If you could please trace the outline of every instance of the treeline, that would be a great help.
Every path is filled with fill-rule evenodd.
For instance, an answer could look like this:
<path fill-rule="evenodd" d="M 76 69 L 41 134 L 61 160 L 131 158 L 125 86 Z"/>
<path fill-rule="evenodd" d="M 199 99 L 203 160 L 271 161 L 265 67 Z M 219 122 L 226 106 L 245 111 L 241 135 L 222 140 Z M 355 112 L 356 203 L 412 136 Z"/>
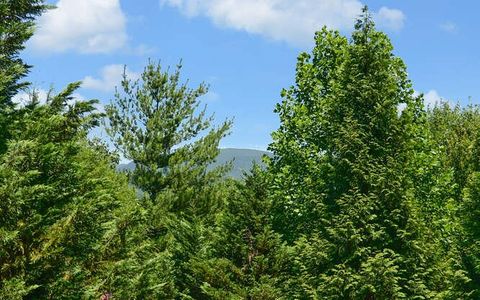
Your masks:
<path fill-rule="evenodd" d="M 480 111 L 477 106 L 453 107 L 447 103 L 426 109 L 422 95 L 415 95 L 402 60 L 392 54 L 393 48 L 385 33 L 377 31 L 367 10 L 357 21 L 350 39 L 325 28 L 316 34 L 313 52 L 299 54 L 295 84 L 281 93 L 282 101 L 274 108 L 281 121 L 269 147 L 273 158 L 265 158 L 267 168 L 254 167 L 242 180 L 224 179 L 230 165 L 207 169 L 218 154 L 219 141 L 230 131 L 230 119 L 216 126 L 197 99 L 209 90 L 205 84 L 191 89 L 180 79 L 180 66 L 172 72 L 163 70 L 159 64 L 150 61 L 137 82 L 125 77 L 104 113 L 96 110 L 96 100 L 74 101 L 73 95 L 80 83 L 69 84 L 61 93 L 50 93 L 45 103 L 34 93 L 24 106 L 13 103 L 12 98 L 29 85 L 23 81 L 30 68 L 18 55 L 33 32 L 34 19 L 48 8 L 41 0 L 0 0 L 0 299 L 97 299 L 109 292 L 116 299 L 480 299 Z M 120 154 L 136 163 L 136 169 L 128 173 L 116 172 Z M 109 142 L 88 138 L 91 128 L 102 126 L 110 136 Z"/>

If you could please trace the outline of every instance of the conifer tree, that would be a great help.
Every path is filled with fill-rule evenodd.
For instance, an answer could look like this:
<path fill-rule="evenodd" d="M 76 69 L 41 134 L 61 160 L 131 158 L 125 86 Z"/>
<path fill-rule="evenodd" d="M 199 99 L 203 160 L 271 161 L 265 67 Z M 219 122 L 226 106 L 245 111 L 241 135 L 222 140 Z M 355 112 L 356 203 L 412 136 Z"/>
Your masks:
<path fill-rule="evenodd" d="M 478 156 L 480 153 L 480 138 L 475 142 L 474 153 L 472 160 L 473 164 L 472 168 L 472 172 L 468 178 L 463 193 L 463 200 L 460 205 L 460 214 L 459 219 L 462 226 L 461 235 L 457 237 L 458 245 L 460 248 L 461 257 L 463 265 L 469 279 L 469 283 L 461 287 L 464 291 L 464 299 L 478 299 L 480 296 L 480 245 L 479 241 L 480 235 L 480 225 L 479 221 L 480 215 L 480 162 Z"/>
<path fill-rule="evenodd" d="M 172 267 L 175 294 L 182 297 L 194 297 L 198 292 L 200 285 L 192 275 L 189 267 L 190 259 L 202 248 L 201 241 L 206 237 L 218 211 L 222 204 L 225 193 L 223 177 L 229 166 L 221 166 L 210 170 L 209 165 L 214 162 L 219 152 L 219 142 L 228 132 L 232 121 L 226 121 L 218 127 L 212 127 L 213 116 L 206 116 L 206 108 L 199 109 L 199 98 L 207 92 L 207 86 L 202 83 L 198 88 L 192 89 L 180 81 L 180 64 L 173 72 L 163 71 L 160 65 L 150 62 L 146 67 L 139 80 L 131 80 L 125 76 L 112 104 L 107 107 L 108 123 L 107 131 L 120 153 L 135 163 L 135 169 L 129 174 L 132 183 L 147 195 L 142 203 L 147 213 L 145 239 L 149 241 L 156 251 L 148 261 L 161 261 Z M 152 285 L 170 287 L 164 279 L 170 275 L 156 277 L 153 272 L 150 280 Z"/>
<path fill-rule="evenodd" d="M 34 19 L 49 7 L 41 0 L 6 0 L 0 2 L 0 196 L 0 266 L 0 299 L 37 299 L 97 297 L 98 293 L 88 294 L 86 286 L 96 271 L 94 265 L 100 254 L 98 245 L 111 222 L 108 217 L 113 209 L 121 204 L 127 197 L 129 188 L 121 177 L 113 171 L 112 156 L 100 153 L 99 148 L 86 141 L 86 131 L 98 123 L 98 114 L 94 112 L 95 101 L 84 101 L 73 103 L 72 93 L 78 88 L 79 83 L 70 84 L 64 91 L 55 96 L 50 94 L 45 105 L 40 105 L 37 95 L 33 95 L 32 100 L 26 107 L 15 109 L 12 97 L 29 84 L 21 81 L 31 68 L 19 56 L 24 44 L 33 35 Z"/>
<path fill-rule="evenodd" d="M 464 107 L 458 106 L 452 107 L 447 103 L 432 109 L 429 113 L 428 124 L 432 135 L 431 139 L 436 147 L 439 159 L 439 166 L 446 172 L 451 172 L 451 183 L 449 187 L 438 188 L 439 191 L 444 192 L 451 190 L 449 201 L 442 203 L 441 210 L 430 211 L 430 220 L 443 217 L 443 226 L 435 229 L 442 239 L 445 250 L 444 260 L 449 257 L 451 268 L 456 271 L 458 280 L 454 281 L 453 296 L 448 299 L 477 299 L 480 294 L 480 285 L 478 280 L 480 252 L 477 244 L 478 236 L 478 188 L 479 178 L 478 173 L 479 169 L 478 156 L 479 149 L 478 132 L 480 128 L 480 112 L 478 106 L 471 105 Z"/>
<path fill-rule="evenodd" d="M 218 217 L 217 225 L 210 241 L 206 241 L 206 251 L 195 259 L 193 268 L 202 285 L 201 299 L 283 299 L 283 288 L 280 281 L 286 273 L 289 264 L 287 252 L 280 235 L 272 230 L 270 213 L 271 209 L 271 200 L 268 196 L 269 185 L 268 176 L 259 166 L 254 166 L 251 174 L 246 174 L 244 181 L 232 182 L 227 199 L 225 208 Z"/>
<path fill-rule="evenodd" d="M 283 100 L 276 108 L 282 125 L 273 135 L 274 141 L 269 148 L 275 153 L 270 165 L 274 178 L 274 226 L 298 251 L 294 259 L 299 274 L 291 277 L 298 282 L 292 298 L 346 299 L 377 299 L 428 298 L 435 294 L 437 287 L 428 281 L 435 268 L 429 260 L 431 247 L 424 239 L 424 225 L 419 215 L 413 190 L 413 183 L 408 176 L 419 132 L 418 127 L 424 118 L 421 97 L 415 97 L 403 62 L 392 54 L 393 47 L 385 34 L 377 31 L 367 10 L 357 22 L 350 42 L 337 32 L 324 29 L 316 34 L 316 45 L 311 55 L 304 53 L 299 56 L 295 86 L 282 92 Z M 401 113 L 398 109 L 400 104 L 406 107 Z"/>
<path fill-rule="evenodd" d="M 478 298 L 478 282 L 474 281 L 478 276 L 472 263 L 475 259 L 475 223 L 474 219 L 476 202 L 476 189 L 478 166 L 477 160 L 478 154 L 478 131 L 480 127 L 480 112 L 478 106 L 470 105 L 463 107 L 459 105 L 453 106 L 448 103 L 443 103 L 428 110 L 426 128 L 429 133 L 427 141 L 431 153 L 422 153 L 423 158 L 429 157 L 434 163 L 432 168 L 424 168 L 419 172 L 413 173 L 409 176 L 415 180 L 416 191 L 422 190 L 421 199 L 421 209 L 424 219 L 428 222 L 431 233 L 431 239 L 438 240 L 437 252 L 441 255 L 441 264 L 439 268 L 443 270 L 444 278 L 444 285 L 449 287 L 441 294 L 444 299 L 473 299 Z M 427 194 L 423 193 L 428 190 L 427 183 L 431 192 Z"/>
<path fill-rule="evenodd" d="M 135 170 L 131 173 L 132 183 L 148 194 L 154 202 L 159 193 L 173 187 L 178 188 L 188 185 L 193 188 L 197 188 L 208 182 L 221 176 L 224 169 L 220 168 L 212 171 L 207 170 L 207 166 L 216 159 L 219 152 L 218 147 L 219 142 L 228 132 L 231 125 L 231 121 L 226 121 L 218 128 L 212 128 L 213 116 L 206 117 L 206 108 L 199 110 L 200 103 L 198 98 L 208 92 L 208 88 L 203 82 L 197 89 L 190 89 L 186 83 L 181 83 L 180 78 L 181 63 L 174 72 L 163 71 L 160 65 L 150 62 L 143 72 L 140 80 L 131 80 L 125 76 L 121 84 L 121 91 L 117 90 L 114 101 L 107 108 L 107 113 L 109 120 L 108 132 L 118 150 L 128 159 L 132 160 L 135 164 Z M 193 202 L 188 199 L 178 199 L 177 203 L 173 204 L 177 210 L 184 210 L 189 206 L 202 205 Z M 190 194 L 195 195 L 197 191 L 192 190 Z"/>
<path fill-rule="evenodd" d="M 14 105 L 11 98 L 28 85 L 28 83 L 20 81 L 25 77 L 30 67 L 19 56 L 20 51 L 24 49 L 25 42 L 33 35 L 34 23 L 34 18 L 40 15 L 48 6 L 45 5 L 43 0 L 2 0 L 0 3 L 0 98 L 0 154 L 5 150 L 8 134 L 7 126 L 11 121 Z"/>
<path fill-rule="evenodd" d="M 91 127 L 97 125 L 99 116 L 94 107 L 95 100 L 74 102 L 72 95 L 80 83 L 73 83 L 57 95 L 50 95 L 46 104 L 41 105 L 35 99 L 18 112 L 21 117 L 12 126 L 11 137 L 5 153 L 0 160 L 0 213 L 2 217 L 0 221 L 0 297 L 40 299 L 96 297 L 98 292 L 88 293 L 89 280 L 94 277 L 104 237 L 112 223 L 113 211 L 127 201 L 134 199 L 134 193 L 113 169 L 113 162 L 109 155 L 103 155 L 94 146 L 87 142 L 86 134 Z"/>
<path fill-rule="evenodd" d="M 428 113 L 428 121 L 426 125 L 431 133 L 431 139 L 437 148 L 443 167 L 452 169 L 454 184 L 454 197 L 458 202 L 462 196 L 462 190 L 466 187 L 469 176 L 473 171 L 475 159 L 475 145 L 478 131 L 480 130 L 480 107 L 472 105 L 462 107 L 459 105 L 453 106 L 447 103 L 442 104 L 434 107 Z"/>

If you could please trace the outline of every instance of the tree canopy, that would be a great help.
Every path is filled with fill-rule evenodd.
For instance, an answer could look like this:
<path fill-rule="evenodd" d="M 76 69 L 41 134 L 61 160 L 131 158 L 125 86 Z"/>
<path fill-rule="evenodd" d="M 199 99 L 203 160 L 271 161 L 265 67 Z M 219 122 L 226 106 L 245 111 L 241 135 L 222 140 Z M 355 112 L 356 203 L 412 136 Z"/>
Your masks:
<path fill-rule="evenodd" d="M 81 100 L 74 96 L 81 82 L 69 83 L 60 93 L 50 92 L 43 103 L 34 91 L 26 105 L 16 106 L 11 99 L 29 84 L 23 81 L 30 67 L 18 56 L 34 29 L 34 19 L 49 7 L 39 0 L 0 1 L 0 299 L 96 299 L 110 295 L 118 299 L 478 299 L 480 295 L 480 217 L 479 107 L 442 104 L 425 108 L 423 95 L 416 95 L 407 74 L 407 67 L 395 53 L 387 35 L 377 29 L 366 7 L 349 38 L 325 27 L 316 33 L 313 51 L 298 55 L 294 84 L 281 92 L 281 100 L 275 107 L 281 126 L 272 134 L 271 156 L 264 157 L 265 166 L 256 165 L 240 179 L 225 177 L 230 164 L 213 167 L 219 153 L 221 140 L 229 134 L 233 121 L 226 120 L 217 125 L 200 102 L 209 89 L 205 82 L 193 88 L 188 80 L 181 80 L 181 64 L 171 69 L 150 60 L 138 80 L 125 74 L 104 113 L 98 110 L 99 100 Z M 121 158 L 133 161 L 135 168 L 125 173 L 117 168 Z M 106 141 L 92 135 L 92 129 L 99 127 L 109 133 Z"/>

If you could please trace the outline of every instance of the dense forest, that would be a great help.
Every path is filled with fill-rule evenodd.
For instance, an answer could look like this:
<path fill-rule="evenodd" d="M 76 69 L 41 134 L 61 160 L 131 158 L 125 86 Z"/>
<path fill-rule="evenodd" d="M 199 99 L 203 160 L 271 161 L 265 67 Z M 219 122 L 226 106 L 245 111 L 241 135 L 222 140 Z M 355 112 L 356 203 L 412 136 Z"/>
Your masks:
<path fill-rule="evenodd" d="M 192 87 L 181 76 L 181 65 L 169 69 L 152 60 L 147 62 L 140 79 L 134 80 L 125 75 L 106 110 L 96 110 L 96 100 L 74 101 L 73 95 L 82 83 L 72 82 L 59 93 L 50 93 L 44 103 L 25 79 L 31 67 L 19 55 L 35 28 L 35 19 L 49 8 L 42 0 L 0 0 L 0 299 L 100 299 L 108 294 L 115 299 L 480 299 L 480 111 L 478 106 L 453 106 L 447 103 L 426 108 L 422 94 L 415 94 L 403 60 L 394 55 L 390 39 L 377 29 L 367 9 L 359 17 L 350 38 L 326 27 L 316 33 L 313 51 L 299 54 L 294 85 L 284 90 L 274 110 L 281 122 L 261 166 L 255 166 L 240 179 L 226 177 L 231 163 L 213 165 L 219 153 L 219 143 L 231 130 L 232 120 L 216 122 L 201 105 L 199 98 L 209 91 L 207 85 Z M 13 103 L 13 95 L 30 88 L 31 100 L 23 105 Z M 88 133 L 97 126 L 108 132 L 109 140 L 94 139 Z M 134 162 L 135 169 L 118 171 L 119 156 Z"/>

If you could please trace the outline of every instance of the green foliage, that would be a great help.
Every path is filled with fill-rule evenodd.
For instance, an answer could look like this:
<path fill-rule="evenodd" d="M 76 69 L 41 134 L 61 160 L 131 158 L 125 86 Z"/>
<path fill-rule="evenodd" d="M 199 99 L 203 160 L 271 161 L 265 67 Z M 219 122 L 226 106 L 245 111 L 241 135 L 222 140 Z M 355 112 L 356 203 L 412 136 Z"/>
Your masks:
<path fill-rule="evenodd" d="M 24 44 L 33 34 L 34 22 L 34 18 L 42 13 L 47 7 L 42 0 L 2 0 L 0 3 L 0 153 L 4 153 L 6 146 L 6 141 L 9 137 L 7 129 L 7 125 L 11 122 L 14 105 L 11 98 L 18 93 L 21 89 L 26 87 L 29 83 L 21 81 L 27 74 L 30 67 L 19 57 L 20 51 L 24 49 Z"/>
<path fill-rule="evenodd" d="M 428 190 L 424 180 L 419 177 L 434 179 L 428 183 L 431 192 L 427 195 L 422 195 L 422 209 L 424 217 L 430 226 L 431 232 L 431 237 L 439 240 L 439 246 L 442 263 L 441 267 L 447 275 L 451 290 L 444 294 L 446 299 L 478 299 L 478 284 L 475 280 L 478 276 L 472 263 L 478 255 L 475 249 L 476 240 L 474 226 L 477 221 L 474 217 L 476 202 L 476 173 L 478 169 L 477 159 L 478 155 L 478 130 L 480 126 L 480 112 L 478 107 L 470 105 L 465 107 L 456 106 L 452 108 L 447 102 L 428 111 L 426 127 L 430 134 L 428 141 L 431 152 L 430 158 L 435 161 L 434 167 L 429 170 L 425 168 L 413 176 L 418 184 L 425 185 L 423 191 Z"/>
<path fill-rule="evenodd" d="M 86 141 L 86 130 L 95 124 L 98 117 L 94 107 L 96 100 L 71 103 L 72 95 L 79 83 L 73 83 L 58 95 L 50 97 L 45 105 L 31 104 L 21 110 L 22 118 L 16 123 L 6 153 L 2 156 L 0 166 L 0 195 L 2 199 L 0 210 L 3 217 L 0 223 L 0 239 L 1 289 L 3 293 L 9 293 L 13 290 L 12 286 L 18 286 L 18 292 L 32 298 L 50 299 L 61 295 L 75 298 L 80 297 L 81 291 L 90 276 L 94 273 L 99 253 L 99 245 L 107 228 L 112 211 L 121 204 L 128 191 L 125 181 L 113 171 L 111 162 L 108 157 L 100 156 Z"/>
<path fill-rule="evenodd" d="M 477 171 L 470 175 L 468 184 L 464 192 L 464 201 L 461 207 L 462 217 L 461 222 L 463 230 L 460 242 L 462 258 L 464 266 L 470 280 L 467 286 L 472 293 L 468 299 L 477 299 L 480 295 L 480 245 L 479 241 L 480 233 L 480 226 L 478 221 L 480 216 L 480 173 Z"/>
<path fill-rule="evenodd" d="M 272 230 L 270 214 L 271 208 L 271 201 L 267 195 L 268 187 L 268 175 L 257 166 L 253 168 L 253 173 L 245 178 L 245 182 L 237 182 L 232 184 L 225 209 L 217 218 L 217 225 L 210 241 L 204 246 L 206 249 L 204 254 L 195 259 L 193 266 L 197 277 L 200 277 L 202 284 L 202 299 L 282 299 L 282 292 L 280 283 L 284 269 L 288 268 L 289 263 L 284 254 L 284 245 L 281 240 L 281 236 Z"/>
<path fill-rule="evenodd" d="M 477 299 L 480 295 L 480 246 L 478 242 L 480 235 L 479 219 L 480 213 L 480 199 L 479 189 L 480 185 L 479 166 L 479 138 L 478 131 L 480 124 L 480 112 L 478 107 L 472 106 L 461 108 L 457 106 L 454 110 L 447 107 L 434 111 L 432 119 L 438 124 L 445 126 L 449 124 L 448 129 L 444 128 L 446 134 L 437 140 L 444 148 L 444 165 L 453 169 L 455 188 L 455 201 L 451 208 L 456 217 L 453 224 L 459 225 L 453 236 L 461 267 L 468 279 L 466 283 L 460 287 L 465 293 L 464 299 Z"/>
<path fill-rule="evenodd" d="M 108 290 L 118 299 L 478 299 L 480 295 L 480 160 L 480 114 L 477 106 L 452 107 L 446 104 L 424 111 L 422 96 L 415 96 L 403 62 L 392 53 L 393 47 L 385 34 L 377 31 L 366 8 L 349 39 L 325 28 L 315 35 L 315 46 L 311 54 L 303 53 L 298 58 L 295 85 L 282 92 L 283 101 L 275 107 L 281 121 L 270 148 L 274 156 L 265 158 L 267 169 L 257 166 L 241 182 L 224 176 L 230 165 L 219 154 L 218 144 L 231 128 L 231 120 L 212 128 L 213 118 L 200 108 L 199 98 L 209 90 L 204 83 L 193 90 L 180 81 L 180 65 L 172 72 L 164 71 L 159 64 L 149 63 L 138 81 L 124 78 L 112 104 L 106 107 L 107 130 L 118 153 L 101 140 L 88 138 L 89 131 L 99 124 L 103 115 L 95 110 L 97 100 L 75 101 L 73 95 L 80 83 L 72 83 L 57 95 L 50 91 L 46 104 L 40 104 L 35 91 L 25 107 L 15 108 L 10 99 L 28 84 L 20 82 L 30 68 L 17 56 L 32 32 L 34 18 L 47 8 L 41 0 L 0 1 L 0 243 L 0 299 L 95 299 Z M 136 167 L 126 174 L 116 171 L 120 155 L 133 161 Z"/>
<path fill-rule="evenodd" d="M 432 133 L 432 140 L 436 145 L 442 155 L 439 155 L 443 165 L 447 168 L 451 168 L 453 172 L 453 178 L 455 186 L 455 199 L 460 198 L 463 190 L 467 184 L 468 178 L 473 169 L 475 157 L 474 152 L 476 148 L 474 144 L 480 129 L 480 114 L 479 107 L 475 106 L 470 106 L 463 108 L 459 106 L 451 107 L 446 103 L 442 105 L 435 107 L 429 112 L 428 119 L 428 125 L 429 129 Z"/>
<path fill-rule="evenodd" d="M 152 286 L 169 292 L 161 297 L 192 297 L 197 294 L 200 285 L 190 273 L 190 260 L 201 248 L 201 243 L 222 204 L 225 191 L 221 180 L 228 169 L 228 165 L 221 165 L 211 170 L 207 168 L 215 161 L 219 152 L 218 143 L 228 132 L 232 122 L 227 121 L 217 128 L 213 128 L 211 124 L 213 117 L 206 117 L 206 108 L 198 110 L 200 103 L 198 98 L 207 92 L 207 85 L 201 84 L 197 89 L 191 89 L 185 84 L 180 83 L 180 64 L 173 73 L 162 71 L 160 64 L 149 63 L 143 72 L 140 80 L 133 81 L 124 76 L 122 83 L 122 92 L 117 91 L 114 102 L 106 108 L 109 121 L 107 130 L 117 148 L 127 158 L 132 160 L 136 167 L 129 175 L 133 184 L 145 193 L 147 197 L 142 201 L 147 217 L 142 221 L 145 228 L 144 239 L 139 248 L 131 251 L 143 251 L 141 247 L 147 247 L 144 257 L 136 263 L 138 267 L 146 265 L 146 270 L 142 270 L 139 274 L 148 274 L 141 280 L 147 280 L 136 291 L 134 298 L 143 299 Z M 156 274 L 159 269 L 163 270 L 161 275 Z M 153 298 L 158 297 L 162 294 L 154 294 Z"/>
<path fill-rule="evenodd" d="M 124 76 L 122 83 L 122 93 L 117 91 L 114 102 L 106 108 L 109 120 L 108 131 L 115 145 L 124 156 L 134 162 L 136 167 L 131 176 L 133 183 L 147 193 L 154 201 L 158 194 L 168 188 L 189 185 L 196 187 L 200 185 L 202 181 L 208 182 L 224 172 L 224 168 L 219 168 L 207 173 L 206 167 L 214 161 L 219 152 L 218 147 L 219 140 L 227 134 L 231 125 L 230 121 L 225 122 L 218 128 L 211 128 L 212 117 L 206 117 L 205 109 L 198 111 L 200 103 L 198 98 L 208 92 L 207 86 L 202 83 L 197 89 L 190 89 L 187 85 L 180 82 L 180 64 L 172 74 L 167 71 L 162 71 L 161 66 L 150 62 L 142 73 L 141 80 L 133 81 Z M 179 202 L 174 204 L 178 210 L 184 210 L 188 204 Z"/>
<path fill-rule="evenodd" d="M 392 54 L 393 47 L 383 33 L 376 31 L 369 15 L 366 11 L 357 22 L 350 42 L 337 32 L 324 29 L 316 35 L 316 45 L 311 55 L 304 53 L 299 56 L 297 67 L 296 86 L 282 92 L 283 100 L 276 109 L 281 121 L 280 129 L 273 134 L 274 141 L 270 148 L 275 153 L 270 165 L 274 175 L 274 193 L 275 226 L 297 249 L 299 275 L 297 281 L 305 297 L 325 299 L 375 299 L 430 298 L 437 292 L 428 280 L 435 269 L 428 255 L 431 248 L 424 237 L 424 225 L 418 211 L 414 194 L 414 183 L 408 176 L 415 166 L 412 162 L 415 148 L 422 133 L 419 129 L 424 119 L 421 97 L 415 97 L 403 62 Z M 399 113 L 399 105 L 404 105 L 405 109 Z"/>
<path fill-rule="evenodd" d="M 1 52 L 0 61 L 0 104 L 2 109 L 12 105 L 11 99 L 21 88 L 25 87 L 26 83 L 21 83 L 20 79 L 24 77 L 28 72 L 29 66 L 23 62 L 19 56 L 20 51 L 24 49 L 24 44 L 33 34 L 34 22 L 34 18 L 42 13 L 47 7 L 42 0 L 2 0 L 0 4 L 0 54 Z"/>

